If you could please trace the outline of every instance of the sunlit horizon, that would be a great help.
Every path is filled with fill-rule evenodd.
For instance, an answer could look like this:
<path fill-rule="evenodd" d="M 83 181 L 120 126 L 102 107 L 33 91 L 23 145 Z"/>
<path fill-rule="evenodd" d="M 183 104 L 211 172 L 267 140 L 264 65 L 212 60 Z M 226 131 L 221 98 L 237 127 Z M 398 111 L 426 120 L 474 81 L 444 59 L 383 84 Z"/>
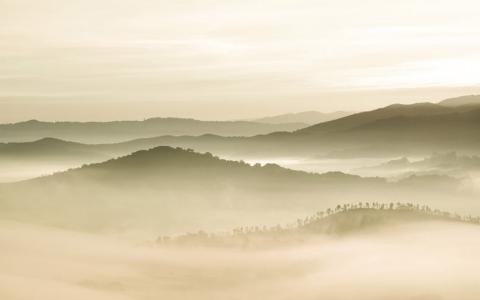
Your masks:
<path fill-rule="evenodd" d="M 0 5 L 0 109 L 9 113 L 0 117 L 0 122 L 19 121 L 36 118 L 46 120 L 90 120 L 139 119 L 156 116 L 190 117 L 200 119 L 240 119 L 307 110 L 331 111 L 342 110 L 365 110 L 387 104 L 432 101 L 469 94 L 480 94 L 480 37 L 479 4 L 475 1 L 409 1 L 396 2 L 375 0 L 359 3 L 355 1 L 268 1 L 260 3 L 253 1 L 124 1 L 115 4 L 109 1 L 7 0 Z M 223 117 L 212 115 L 212 109 Z"/>

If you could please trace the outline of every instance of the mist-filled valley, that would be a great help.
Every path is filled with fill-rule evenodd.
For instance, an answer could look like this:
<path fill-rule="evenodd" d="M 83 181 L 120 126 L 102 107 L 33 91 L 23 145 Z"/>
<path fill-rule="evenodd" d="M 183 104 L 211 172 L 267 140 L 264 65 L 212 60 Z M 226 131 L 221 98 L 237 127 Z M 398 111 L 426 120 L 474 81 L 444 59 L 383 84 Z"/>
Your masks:
<path fill-rule="evenodd" d="M 0 188 L 0 296 L 4 299 L 159 299 L 319 299 L 410 299 L 427 300 L 450 299 L 476 299 L 480 291 L 475 283 L 476 254 L 480 249 L 475 237 L 480 233 L 480 202 L 480 153 L 462 148 L 440 148 L 429 153 L 413 149 L 400 155 L 395 151 L 365 153 L 341 146 L 342 156 L 319 147 L 317 151 L 300 151 L 294 155 L 275 150 L 268 157 L 266 148 L 235 151 L 235 145 L 269 137 L 238 138 L 203 135 L 191 138 L 193 148 L 172 147 L 180 137 L 160 137 L 113 143 L 88 144 L 47 137 L 34 141 L 3 143 L 0 147 L 2 174 Z M 211 142 L 219 139 L 224 143 L 221 151 Z M 283 139 L 284 133 L 272 133 L 272 137 Z M 359 118 L 355 114 L 343 118 Z"/>
<path fill-rule="evenodd" d="M 479 243 L 474 237 L 479 235 L 480 225 L 438 219 L 425 221 L 420 218 L 371 228 L 366 231 L 357 231 L 342 235 L 317 234 L 300 240 L 271 246 L 229 247 L 181 244 L 177 245 L 164 245 L 150 239 L 140 243 L 109 236 L 66 231 L 62 229 L 4 221 L 0 222 L 0 255 L 0 294 L 3 299 L 139 299 L 213 299 L 259 299 L 413 299 L 418 300 L 476 299 L 479 291 L 477 279 Z"/>

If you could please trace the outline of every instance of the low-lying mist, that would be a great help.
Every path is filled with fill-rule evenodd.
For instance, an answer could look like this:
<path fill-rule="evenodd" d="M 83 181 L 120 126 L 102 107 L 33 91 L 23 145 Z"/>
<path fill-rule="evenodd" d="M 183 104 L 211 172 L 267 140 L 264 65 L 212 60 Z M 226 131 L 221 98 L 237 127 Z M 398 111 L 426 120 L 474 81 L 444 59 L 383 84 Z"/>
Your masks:
<path fill-rule="evenodd" d="M 11 300 L 48 299 L 96 300 L 116 299 L 169 299 L 173 300 L 196 299 L 344 299 L 372 300 L 379 299 L 417 300 L 478 299 L 479 288 L 478 279 L 480 244 L 477 238 L 480 233 L 480 226 L 460 223 L 438 222 L 412 223 L 388 227 L 369 233 L 357 233 L 341 237 L 319 236 L 301 244 L 263 249 L 218 248 L 172 247 L 158 245 L 153 242 L 139 244 L 105 235 L 81 233 L 13 222 L 0 221 L 0 298 Z"/>

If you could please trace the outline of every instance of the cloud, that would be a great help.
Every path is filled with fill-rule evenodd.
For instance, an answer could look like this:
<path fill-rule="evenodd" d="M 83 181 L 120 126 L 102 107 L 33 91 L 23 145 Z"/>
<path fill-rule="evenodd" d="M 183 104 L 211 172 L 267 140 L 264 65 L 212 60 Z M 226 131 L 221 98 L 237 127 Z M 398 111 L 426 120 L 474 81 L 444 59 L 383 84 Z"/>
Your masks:
<path fill-rule="evenodd" d="M 404 1 L 396 3 L 375 0 L 359 3 L 355 1 L 261 1 L 175 1 L 127 0 L 119 4 L 111 1 L 7 0 L 2 2 L 0 37 L 0 76 L 16 80 L 0 81 L 1 97 L 23 94 L 51 95 L 89 93 L 94 101 L 154 101 L 169 107 L 168 101 L 229 102 L 240 109 L 245 101 L 261 102 L 270 107 L 282 103 L 288 111 L 297 108 L 299 100 L 311 109 L 337 110 L 359 102 L 347 93 L 353 91 L 391 89 L 392 97 L 403 99 L 394 89 L 404 88 L 461 87 L 463 92 L 478 84 L 476 73 L 471 71 L 479 64 L 478 19 L 475 13 L 476 1 L 462 0 L 453 4 L 447 1 Z M 335 93 L 340 105 L 325 100 L 329 93 Z M 65 103 L 81 103 L 85 98 L 72 99 L 64 98 Z M 371 101 L 384 101 L 378 92 Z M 198 115 L 207 116 L 210 111 L 199 111 Z"/>

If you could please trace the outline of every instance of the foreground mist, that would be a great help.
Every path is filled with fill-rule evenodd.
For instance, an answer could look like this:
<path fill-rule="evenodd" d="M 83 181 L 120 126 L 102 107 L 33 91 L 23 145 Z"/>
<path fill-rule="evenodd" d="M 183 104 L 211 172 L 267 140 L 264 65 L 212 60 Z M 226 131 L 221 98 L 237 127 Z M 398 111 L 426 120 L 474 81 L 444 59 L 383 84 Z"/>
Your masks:
<path fill-rule="evenodd" d="M 480 226 L 471 224 L 434 221 L 385 226 L 375 231 L 350 234 L 342 237 L 329 237 L 320 235 L 295 245 L 248 249 L 181 246 L 162 246 L 153 242 L 140 244 L 126 240 L 98 234 L 89 234 L 5 221 L 0 222 L 0 298 L 13 300 L 42 299 L 102 300 L 111 299 L 327 299 L 394 299 L 403 300 L 476 299 L 480 289 L 476 278 L 480 263 L 478 259 Z"/>

